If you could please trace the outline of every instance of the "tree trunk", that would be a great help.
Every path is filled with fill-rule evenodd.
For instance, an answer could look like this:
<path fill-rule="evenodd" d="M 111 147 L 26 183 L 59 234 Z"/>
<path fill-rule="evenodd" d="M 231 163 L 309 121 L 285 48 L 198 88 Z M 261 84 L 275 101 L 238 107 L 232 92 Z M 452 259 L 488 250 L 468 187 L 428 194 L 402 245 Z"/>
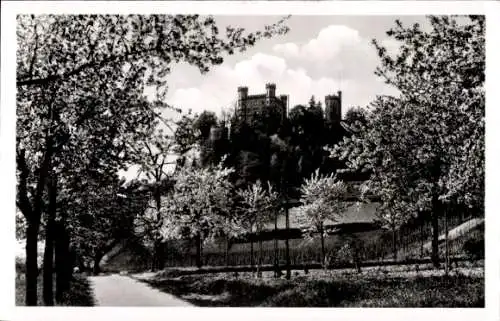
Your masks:
<path fill-rule="evenodd" d="M 51 178 L 49 186 L 49 200 L 48 217 L 46 229 L 43 268 L 43 298 L 45 306 L 54 306 L 53 275 L 54 271 L 53 267 L 54 257 L 54 227 L 57 208 L 57 187 L 55 177 Z"/>
<path fill-rule="evenodd" d="M 439 201 L 435 195 L 432 202 L 432 214 L 431 212 L 432 220 L 432 247 L 431 260 L 435 268 L 440 268 L 439 257 L 439 220 L 438 222 L 439 216 L 439 212 L 441 209 Z"/>
<path fill-rule="evenodd" d="M 229 266 L 229 256 L 230 242 L 230 238 L 227 234 L 226 236 L 225 249 L 225 265 L 228 266 Z"/>
<path fill-rule="evenodd" d="M 155 240 L 153 247 L 152 259 L 151 266 L 151 271 L 156 271 L 157 267 L 157 251 L 158 253 L 157 246 L 156 242 Z"/>
<path fill-rule="evenodd" d="M 393 260 L 396 261 L 397 259 L 397 247 L 396 243 L 397 243 L 396 229 L 393 225 L 392 230 L 392 244 Z"/>
<path fill-rule="evenodd" d="M 164 265 L 163 244 L 161 240 L 156 240 L 154 245 L 153 254 L 153 259 L 152 270 L 155 271 L 163 269 Z"/>
<path fill-rule="evenodd" d="M 250 235 L 250 263 L 252 274 L 254 271 L 254 247 L 253 236 L 251 232 Z"/>
<path fill-rule="evenodd" d="M 258 235 L 259 237 L 259 241 L 258 239 L 259 247 L 259 253 L 257 269 L 257 277 L 261 278 L 262 276 L 261 266 L 262 264 L 262 250 L 263 252 L 262 243 L 262 237 L 260 231 L 260 229 Z"/>
<path fill-rule="evenodd" d="M 422 211 L 420 214 L 419 212 L 420 234 L 420 258 L 423 258 L 424 256 L 424 221 L 425 223 L 424 217 Z"/>
<path fill-rule="evenodd" d="M 25 154 L 25 150 L 21 149 L 17 151 L 17 166 L 20 171 L 19 204 L 23 213 L 27 220 L 28 225 L 26 239 L 26 270 L 25 274 L 26 284 L 26 293 L 25 300 L 26 306 L 37 306 L 37 281 L 38 273 L 37 254 L 38 236 L 42 211 L 43 195 L 46 185 L 46 181 L 53 153 L 53 147 L 52 145 L 54 137 L 52 137 L 48 129 L 45 134 L 46 142 L 45 150 L 43 160 L 37 174 L 37 182 L 32 205 L 29 199 L 27 189 L 27 179 L 29 175 L 29 169 L 26 163 Z M 55 118 L 51 105 L 49 105 L 48 115 L 51 121 Z"/>
<path fill-rule="evenodd" d="M 360 249 L 356 243 L 354 243 L 353 246 L 353 256 L 355 268 L 357 272 L 357 273 L 361 273 L 361 256 Z"/>
<path fill-rule="evenodd" d="M 159 248 L 159 262 L 158 260 L 159 267 L 158 265 L 159 270 L 163 270 L 165 267 L 166 258 L 165 251 L 166 247 L 164 242 L 160 241 Z"/>
<path fill-rule="evenodd" d="M 99 275 L 101 271 L 100 265 L 100 261 L 101 261 L 104 255 L 100 252 L 97 252 L 94 257 L 93 268 L 93 274 L 95 275 Z"/>
<path fill-rule="evenodd" d="M 45 306 L 54 306 L 53 287 L 53 255 L 54 253 L 51 228 L 52 223 L 48 222 L 46 227 L 45 236 L 45 244 L 43 260 L 43 269 L 42 267 L 43 275 L 43 301 Z"/>
<path fill-rule="evenodd" d="M 155 198 L 156 208 L 159 213 L 161 209 L 161 191 L 159 186 L 157 186 L 155 192 Z M 159 182 L 158 183 L 159 185 Z"/>
<path fill-rule="evenodd" d="M 286 223 L 285 232 L 286 236 L 285 237 L 285 246 L 286 266 L 286 279 L 289 280 L 291 279 L 291 270 L 290 261 L 289 240 L 289 213 L 288 204 L 288 200 L 286 197 L 285 208 L 285 219 Z"/>
<path fill-rule="evenodd" d="M 321 246 L 322 256 L 322 263 L 323 267 L 325 270 L 327 269 L 326 254 L 324 238 L 324 233 L 323 226 L 322 224 L 319 231 L 320 233 Z"/>
<path fill-rule="evenodd" d="M 25 275 L 26 285 L 25 300 L 26 306 L 37 306 L 37 288 L 38 266 L 38 236 L 42 211 L 43 195 L 48 171 L 51 160 L 52 152 L 52 138 L 48 135 L 46 149 L 43 161 L 38 174 L 36 188 L 33 203 L 33 208 L 29 199 L 27 189 L 27 179 L 29 175 L 29 170 L 26 163 L 24 150 L 19 151 L 17 155 L 17 166 L 20 170 L 19 205 L 21 210 L 27 221 L 26 242 L 26 270 Z"/>
<path fill-rule="evenodd" d="M 38 267 L 37 258 L 38 254 L 37 250 L 39 222 L 32 222 L 28 221 L 28 224 L 26 234 L 26 269 L 25 273 L 26 287 L 26 295 L 25 300 L 26 306 L 37 306 L 37 287 Z"/>
<path fill-rule="evenodd" d="M 69 288 L 69 284 L 71 276 L 71 269 L 69 255 L 70 257 L 69 244 L 69 236 L 67 231 L 62 221 L 61 221 L 56 224 L 55 235 L 55 259 L 56 281 L 56 302 L 61 302 L 63 293 Z"/>
<path fill-rule="evenodd" d="M 203 267 L 202 266 L 202 241 L 201 236 L 199 233 L 196 237 L 196 266 L 199 268 Z"/>
<path fill-rule="evenodd" d="M 278 237 L 277 232 L 278 234 L 278 228 L 277 224 L 278 220 L 278 212 L 277 210 L 275 214 L 274 225 L 274 271 L 275 269 L 274 275 L 276 278 L 279 277 L 279 258 L 278 241 Z"/>
<path fill-rule="evenodd" d="M 449 271 L 449 246 L 448 233 L 449 235 L 448 226 L 448 210 L 445 206 L 444 210 L 445 226 L 445 275 L 448 275 Z"/>
<path fill-rule="evenodd" d="M 45 306 L 54 306 L 53 276 L 53 263 L 54 257 L 53 234 L 53 222 L 48 221 L 46 229 L 46 236 L 44 253 L 43 266 L 43 298 Z"/>

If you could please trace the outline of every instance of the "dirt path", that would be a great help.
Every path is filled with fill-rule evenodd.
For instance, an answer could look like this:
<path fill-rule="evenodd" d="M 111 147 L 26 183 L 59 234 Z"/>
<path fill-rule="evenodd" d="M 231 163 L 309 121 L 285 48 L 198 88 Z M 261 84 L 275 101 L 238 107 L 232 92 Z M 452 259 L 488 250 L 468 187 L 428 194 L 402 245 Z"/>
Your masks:
<path fill-rule="evenodd" d="M 114 274 L 113 275 L 89 277 L 94 293 L 96 306 L 184 306 L 190 306 L 190 304 L 170 294 L 163 293 L 129 277 Z"/>

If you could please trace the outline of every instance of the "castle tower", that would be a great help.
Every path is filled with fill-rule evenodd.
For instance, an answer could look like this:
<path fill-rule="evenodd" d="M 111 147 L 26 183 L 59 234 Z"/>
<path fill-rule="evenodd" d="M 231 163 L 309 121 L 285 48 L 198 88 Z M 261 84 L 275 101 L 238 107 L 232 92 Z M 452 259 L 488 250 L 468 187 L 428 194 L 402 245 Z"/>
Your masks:
<path fill-rule="evenodd" d="M 341 91 L 338 91 L 337 95 L 329 95 L 325 97 L 325 119 L 328 124 L 339 123 L 340 123 L 341 119 L 342 111 L 342 100 L 341 102 L 342 95 Z"/>
<path fill-rule="evenodd" d="M 267 85 L 266 83 L 266 105 L 270 105 L 272 98 L 276 97 L 275 96 L 276 90 L 276 85 L 272 83 L 268 83 Z"/>
<path fill-rule="evenodd" d="M 238 92 L 238 96 L 237 109 L 242 113 L 244 120 L 246 117 L 246 102 L 248 95 L 248 87 L 238 87 L 237 92 Z"/>

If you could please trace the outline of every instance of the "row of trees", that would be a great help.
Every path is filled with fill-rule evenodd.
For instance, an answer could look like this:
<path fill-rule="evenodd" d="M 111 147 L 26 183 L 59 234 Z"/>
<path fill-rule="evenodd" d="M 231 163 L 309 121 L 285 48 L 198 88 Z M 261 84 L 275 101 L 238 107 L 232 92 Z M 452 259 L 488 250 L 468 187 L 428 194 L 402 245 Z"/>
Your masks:
<path fill-rule="evenodd" d="M 465 206 L 482 212 L 484 188 L 484 17 L 470 17 L 470 22 L 459 24 L 451 17 L 430 17 L 432 30 L 426 33 L 417 26 L 406 28 L 399 23 L 388 34 L 401 42 L 399 53 L 395 58 L 375 42 L 382 63 L 376 73 L 402 92 L 398 97 L 379 97 L 367 114 L 352 112 L 351 134 L 333 148 L 330 157 L 321 156 L 324 145 L 316 140 L 320 136 L 312 125 L 317 105 L 292 110 L 290 123 L 274 132 L 251 130 L 243 124 L 234 128 L 231 144 L 218 146 L 222 150 L 227 149 L 227 157 L 207 157 L 207 165 L 188 169 L 186 156 L 174 163 L 185 166 L 172 177 L 166 169 L 172 152 L 183 155 L 209 136 L 209 127 L 188 117 L 183 118 L 174 134 L 166 135 L 159 130 L 159 111 L 166 106 L 160 102 L 166 88 L 166 76 L 172 63 L 182 61 L 198 66 L 202 72 L 222 62 L 224 54 L 247 48 L 258 40 L 288 31 L 282 20 L 260 32 L 244 35 L 242 29 L 228 28 L 225 37 L 221 37 L 213 19 L 194 16 L 22 16 L 18 17 L 17 122 L 17 205 L 26 221 L 26 305 L 35 305 L 37 298 L 37 244 L 41 229 L 46 242 L 44 262 L 44 301 L 52 305 L 52 260 L 55 251 L 56 284 L 60 278 L 59 294 L 67 288 L 72 267 L 66 258 L 71 251 L 93 258 L 97 271 L 101 256 L 120 239 L 132 234 L 147 238 L 155 253 L 164 239 L 175 237 L 195 238 L 200 259 L 204 241 L 217 236 L 230 236 L 243 230 L 260 232 L 263 222 L 276 217 L 280 208 L 284 209 L 288 228 L 288 199 L 293 196 L 302 196 L 304 221 L 323 236 L 324 221 L 333 220 L 345 205 L 340 198 L 346 187 L 330 175 L 315 174 L 302 185 L 302 181 L 318 167 L 327 173 L 343 162 L 348 170 L 367 173 L 366 190 L 381 197 L 380 216 L 395 227 L 412 216 L 430 217 L 434 225 L 432 257 L 438 265 L 438 217 L 447 216 L 451 207 Z M 148 184 L 135 182 L 127 188 L 115 178 L 117 170 L 136 163 L 150 179 Z M 143 98 L 144 85 L 157 86 L 158 100 L 152 103 Z M 157 267 L 162 266 L 161 257 L 156 255 Z"/>
<path fill-rule="evenodd" d="M 393 231 L 393 251 L 395 259 L 397 251 L 395 235 L 399 227 L 415 218 L 420 221 L 430 220 L 433 226 L 431 259 L 439 267 L 439 218 L 444 217 L 447 231 L 447 218 L 459 211 L 483 212 L 484 192 L 484 21 L 482 17 L 471 16 L 458 21 L 451 17 L 429 17 L 431 32 L 423 31 L 417 24 L 408 28 L 398 22 L 387 34 L 401 43 L 398 53 L 393 56 L 374 40 L 374 45 L 382 60 L 375 73 L 401 92 L 397 97 L 382 96 L 377 98 L 368 109 L 352 108 L 346 116 L 349 133 L 340 142 L 329 143 L 322 139 L 321 107 L 312 99 L 308 107 L 297 106 L 291 110 L 288 122 L 275 133 L 267 133 L 257 124 L 251 128 L 239 122 L 233 128 L 226 163 L 235 168 L 233 179 L 235 186 L 245 186 L 258 179 L 271 181 L 283 201 L 293 195 L 302 197 L 304 221 L 322 235 L 324 218 L 332 219 L 345 208 L 346 204 L 340 201 L 338 195 L 346 192 L 346 186 L 330 176 L 322 177 L 318 172 L 300 188 L 300 183 L 318 166 L 327 173 L 338 169 L 338 173 L 365 173 L 368 178 L 361 187 L 363 194 L 360 201 L 368 200 L 368 195 L 376 195 L 380 200 L 378 215 L 381 222 Z M 328 144 L 332 145 L 330 157 L 337 167 L 325 168 L 324 158 L 314 156 Z M 216 116 L 203 114 L 196 122 L 209 118 L 212 125 L 216 124 Z M 209 142 L 208 130 L 206 130 L 202 142 Z M 342 136 L 328 138 L 334 141 Z M 205 155 L 214 151 L 206 149 Z"/>
<path fill-rule="evenodd" d="M 203 74 L 212 66 L 222 64 L 224 55 L 244 50 L 258 41 L 289 31 L 283 20 L 260 31 L 246 34 L 243 29 L 228 27 L 222 36 L 213 18 L 194 15 L 92 15 L 18 15 L 17 20 L 17 157 L 17 207 L 23 214 L 26 224 L 26 305 L 37 305 L 37 244 L 41 228 L 46 242 L 44 269 L 44 300 L 47 305 L 53 305 L 51 271 L 53 243 L 56 249 L 56 276 L 65 280 L 60 292 L 67 288 L 72 268 L 65 255 L 70 248 L 82 250 L 91 246 L 96 253 L 105 253 L 115 235 L 102 227 L 123 226 L 112 218 L 120 216 L 117 209 L 126 208 L 116 195 L 119 189 L 115 178 L 117 170 L 125 168 L 147 154 L 147 142 L 158 123 L 158 113 L 166 106 L 162 102 L 167 86 L 167 76 L 173 63 L 184 61 L 198 67 Z M 155 86 L 157 94 L 155 102 L 147 101 L 143 95 L 145 86 Z M 160 163 L 162 157 L 151 157 Z M 88 245 L 95 241 L 99 246 Z"/>
<path fill-rule="evenodd" d="M 245 234 L 249 235 L 251 266 L 255 267 L 254 256 L 254 235 L 258 238 L 259 252 L 257 268 L 258 276 L 262 262 L 262 240 L 261 236 L 266 224 L 277 220 L 277 216 L 282 213 L 284 204 L 282 204 L 280 195 L 270 183 L 264 184 L 259 180 L 245 188 L 236 189 L 230 178 L 235 169 L 225 168 L 221 162 L 218 166 L 204 167 L 186 167 L 174 174 L 172 178 L 176 182 L 163 195 L 160 209 L 151 207 L 137 216 L 136 221 L 138 233 L 144 233 L 145 222 L 156 222 L 156 228 L 150 229 L 148 239 L 159 235 L 162 240 L 182 239 L 193 240 L 196 246 L 196 265 L 201 268 L 203 245 L 208 242 L 212 242 L 217 238 L 226 240 L 226 259 L 227 261 L 231 239 Z M 302 208 L 297 219 L 300 225 L 309 228 L 311 233 L 320 233 L 321 239 L 323 262 L 327 262 L 324 238 L 326 231 L 324 227 L 326 221 L 335 221 L 348 205 L 345 200 L 346 185 L 331 175 L 323 176 L 317 172 L 302 185 Z"/>

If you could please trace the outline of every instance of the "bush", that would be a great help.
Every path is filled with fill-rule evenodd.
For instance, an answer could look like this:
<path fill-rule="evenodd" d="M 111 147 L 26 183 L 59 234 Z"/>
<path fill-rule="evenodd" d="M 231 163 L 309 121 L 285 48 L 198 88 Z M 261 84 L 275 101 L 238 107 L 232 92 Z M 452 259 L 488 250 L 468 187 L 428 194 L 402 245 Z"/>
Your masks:
<path fill-rule="evenodd" d="M 70 284 L 69 290 L 63 294 L 62 301 L 59 305 L 66 306 L 93 306 L 94 304 L 93 293 L 89 282 L 87 278 L 80 276 L 74 276 Z"/>
<path fill-rule="evenodd" d="M 462 249 L 466 254 L 468 256 L 472 259 L 480 259 L 484 258 L 485 250 L 484 240 L 484 236 L 483 234 L 480 238 L 470 239 L 466 241 L 463 245 Z"/>

